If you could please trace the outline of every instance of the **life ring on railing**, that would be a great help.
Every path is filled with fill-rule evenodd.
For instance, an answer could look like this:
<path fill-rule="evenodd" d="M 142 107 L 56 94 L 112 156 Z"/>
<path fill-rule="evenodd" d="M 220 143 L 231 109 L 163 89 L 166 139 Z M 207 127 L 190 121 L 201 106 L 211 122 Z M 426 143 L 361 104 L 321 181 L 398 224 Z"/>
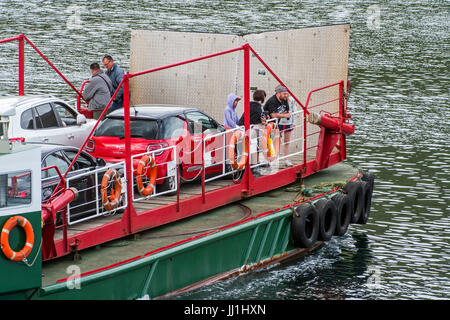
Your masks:
<path fill-rule="evenodd" d="M 263 153 L 266 159 L 271 162 L 275 160 L 279 155 L 281 143 L 280 134 L 279 130 L 274 122 L 271 122 L 266 125 L 262 138 L 262 145 Z M 271 137 L 272 130 L 274 130 L 275 134 L 273 140 Z"/>
<path fill-rule="evenodd" d="M 291 225 L 291 231 L 293 238 L 294 246 L 302 248 L 310 248 L 316 243 L 318 235 L 319 227 L 319 217 L 316 209 L 313 205 L 309 204 L 301 204 L 294 209 Z"/>
<path fill-rule="evenodd" d="M 249 151 L 248 138 L 247 140 L 244 136 L 244 149 L 241 155 L 241 157 L 239 161 L 237 161 L 235 153 L 235 151 L 237 147 L 237 142 L 241 136 L 242 132 L 240 131 L 235 131 L 232 136 L 230 141 L 230 145 L 228 150 L 229 154 L 229 158 L 233 169 L 238 170 L 242 170 L 245 166 L 248 159 Z"/>
<path fill-rule="evenodd" d="M 101 186 L 101 197 L 102 203 L 106 210 L 110 211 L 118 207 L 119 203 L 121 199 L 121 185 L 120 176 L 116 169 L 111 168 L 107 170 L 102 179 Z M 111 190 L 111 194 L 109 197 L 108 194 L 107 188 L 111 180 L 114 184 Z"/>
<path fill-rule="evenodd" d="M 335 231 L 336 225 L 336 211 L 337 211 L 335 203 L 331 199 L 329 200 L 324 198 L 319 200 L 314 204 L 317 210 L 319 218 L 319 224 L 318 241 L 329 241 L 332 237 Z"/>
<path fill-rule="evenodd" d="M 2 229 L 0 242 L 2 251 L 8 259 L 15 261 L 20 261 L 24 259 L 31 253 L 34 243 L 34 232 L 31 223 L 25 218 L 21 216 L 13 216 L 7 220 L 5 224 Z M 9 244 L 9 232 L 17 225 L 21 226 L 24 230 L 26 234 L 26 238 L 24 247 L 18 252 L 12 250 Z"/>
<path fill-rule="evenodd" d="M 157 174 L 156 160 L 153 156 L 145 155 L 140 159 L 137 168 L 137 173 L 136 182 L 138 191 L 141 195 L 146 196 L 151 195 L 155 187 Z M 147 186 L 144 188 L 142 176 L 146 174 L 146 168 L 150 161 L 150 180 Z"/>
<path fill-rule="evenodd" d="M 350 202 L 350 198 L 345 194 L 338 194 L 332 197 L 332 201 L 334 201 L 337 210 L 336 213 L 336 226 L 335 230 L 334 235 L 340 236 L 344 235 L 347 231 L 350 223 L 352 212 L 352 207 Z"/>
<path fill-rule="evenodd" d="M 352 214 L 351 219 L 351 223 L 355 223 L 359 220 L 362 213 L 364 209 L 364 205 L 363 184 L 361 184 L 365 182 L 353 181 L 349 181 L 343 188 L 345 192 L 346 192 L 350 199 L 350 204 L 352 208 L 351 210 Z"/>

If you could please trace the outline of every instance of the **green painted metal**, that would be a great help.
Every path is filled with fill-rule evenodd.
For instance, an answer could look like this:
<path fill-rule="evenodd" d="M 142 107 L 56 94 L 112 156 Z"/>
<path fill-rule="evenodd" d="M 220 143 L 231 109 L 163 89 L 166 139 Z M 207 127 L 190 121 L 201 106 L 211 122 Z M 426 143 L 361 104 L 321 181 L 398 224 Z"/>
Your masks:
<path fill-rule="evenodd" d="M 33 228 L 35 239 L 33 248 L 27 259 L 29 265 L 34 261 L 34 265 L 30 266 L 21 261 L 11 261 L 0 251 L 0 299 L 4 299 L 2 293 L 10 291 L 19 291 L 31 288 L 37 288 L 41 286 L 42 263 L 40 251 L 41 225 L 40 212 L 32 212 L 28 213 L 23 213 L 18 215 L 25 217 L 31 224 Z M 9 235 L 9 243 L 13 251 L 19 251 L 24 247 L 26 235 L 21 227 L 16 226 L 11 231 Z M 14 215 L 10 215 L 6 216 L 0 216 L 0 227 L 3 227 L 6 221 Z M 18 296 L 27 295 L 27 292 L 18 292 Z"/>
<path fill-rule="evenodd" d="M 204 284 L 205 280 L 218 279 L 222 276 L 238 274 L 260 266 L 291 254 L 308 251 L 295 248 L 291 240 L 291 218 L 293 208 L 276 211 L 254 219 L 225 229 L 215 228 L 213 233 L 183 243 L 127 263 L 73 280 L 55 284 L 55 280 L 69 276 L 63 272 L 72 266 L 83 268 L 83 272 L 94 270 L 134 256 L 142 256 L 146 253 L 187 238 L 181 233 L 205 227 L 205 221 L 210 220 L 213 225 L 230 224 L 222 217 L 228 217 L 233 209 L 232 204 L 228 210 L 219 209 L 202 217 L 197 217 L 150 232 L 137 242 L 126 240 L 120 241 L 129 243 L 125 246 L 113 243 L 83 254 L 85 258 L 81 262 L 65 260 L 50 262 L 44 266 L 43 271 L 47 284 L 38 289 L 17 291 L 1 296 L 0 299 L 10 298 L 21 299 L 136 299 L 147 295 L 152 298 L 160 297 L 197 284 Z M 253 197 L 240 202 L 250 208 L 255 214 L 263 212 L 269 208 L 275 208 L 292 202 L 295 190 L 288 190 L 294 186 L 281 190 L 274 190 L 259 197 Z M 327 169 L 327 174 L 320 174 L 319 178 L 304 180 L 305 187 L 313 189 L 317 183 L 325 181 L 347 180 L 355 176 L 358 170 L 345 165 Z M 243 214 L 234 207 L 234 219 L 238 219 Z M 161 235 L 171 237 L 159 239 Z"/>
<path fill-rule="evenodd" d="M 287 209 L 241 224 L 151 255 L 114 268 L 80 278 L 79 289 L 70 289 L 72 283 L 60 283 L 42 288 L 33 298 L 42 299 L 135 299 L 147 295 L 153 298 L 158 297 L 201 281 L 207 278 L 232 270 L 251 265 L 284 253 L 294 248 L 290 241 L 290 221 L 292 213 L 291 209 Z"/>

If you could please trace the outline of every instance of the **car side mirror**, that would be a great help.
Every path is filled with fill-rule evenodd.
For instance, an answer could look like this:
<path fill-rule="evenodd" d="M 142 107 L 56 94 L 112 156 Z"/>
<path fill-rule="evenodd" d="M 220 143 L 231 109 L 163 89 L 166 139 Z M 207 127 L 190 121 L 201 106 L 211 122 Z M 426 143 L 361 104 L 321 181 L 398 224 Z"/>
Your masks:
<path fill-rule="evenodd" d="M 97 167 L 102 167 L 106 166 L 106 161 L 102 158 L 96 158 L 96 163 Z"/>
<path fill-rule="evenodd" d="M 76 120 L 77 125 L 81 125 L 87 123 L 86 117 L 82 114 L 78 114 Z"/>

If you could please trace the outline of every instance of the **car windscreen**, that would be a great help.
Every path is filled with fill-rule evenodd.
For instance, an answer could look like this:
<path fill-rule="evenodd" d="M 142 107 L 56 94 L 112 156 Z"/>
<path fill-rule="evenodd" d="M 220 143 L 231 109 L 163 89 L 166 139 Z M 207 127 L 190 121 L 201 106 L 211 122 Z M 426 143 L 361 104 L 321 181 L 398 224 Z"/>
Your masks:
<path fill-rule="evenodd" d="M 149 140 L 156 140 L 158 131 L 158 124 L 156 120 L 149 120 L 135 119 L 131 121 L 130 126 L 131 138 L 143 138 Z M 115 118 L 106 118 L 101 124 L 93 136 L 106 136 L 124 138 L 125 135 L 124 130 L 124 120 Z"/>

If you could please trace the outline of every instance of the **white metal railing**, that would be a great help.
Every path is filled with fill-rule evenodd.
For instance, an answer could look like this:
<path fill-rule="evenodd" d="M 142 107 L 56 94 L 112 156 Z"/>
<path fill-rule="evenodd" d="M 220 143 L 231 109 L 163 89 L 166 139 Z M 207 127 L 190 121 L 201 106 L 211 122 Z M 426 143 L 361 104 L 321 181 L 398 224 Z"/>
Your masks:
<path fill-rule="evenodd" d="M 303 109 L 292 113 L 292 117 L 295 117 L 294 125 L 290 134 L 290 139 L 288 143 L 285 140 L 285 130 L 280 130 L 280 148 L 278 158 L 271 163 L 270 163 L 264 155 L 263 156 L 262 140 L 264 130 L 261 126 L 255 125 L 250 126 L 251 133 L 250 134 L 251 139 L 250 154 L 250 167 L 253 168 L 270 165 L 278 165 L 279 161 L 287 159 L 303 153 L 304 141 L 303 114 Z M 278 119 L 273 118 L 265 122 L 267 123 L 274 122 L 278 127 Z M 289 151 L 285 155 L 284 150 L 284 146 L 289 143 Z M 256 157 L 257 161 L 251 161 Z"/>
<path fill-rule="evenodd" d="M 177 157 L 176 146 L 167 147 L 131 156 L 131 160 L 134 164 L 135 159 L 141 159 L 145 155 L 153 156 L 157 153 L 163 152 L 167 150 L 171 150 L 172 156 L 167 157 L 172 160 L 161 163 L 156 163 L 158 173 L 158 167 L 166 166 L 166 176 L 157 176 L 155 185 L 151 194 L 147 196 L 137 194 L 133 191 L 133 201 L 139 201 L 155 197 L 160 195 L 172 193 L 177 191 L 178 187 L 178 178 L 177 161 Z M 142 179 L 143 185 L 147 185 L 150 179 L 145 173 L 150 165 L 150 161 L 145 168 L 144 166 L 144 174 L 141 175 Z M 169 188 L 165 190 L 161 188 L 160 184 L 157 182 L 163 182 L 167 179 L 169 179 L 169 183 L 165 184 L 169 186 Z M 132 182 L 133 190 L 135 190 L 136 184 L 136 179 L 135 170 L 132 170 Z"/>
<path fill-rule="evenodd" d="M 67 207 L 67 214 L 68 224 L 71 225 L 87 220 L 102 216 L 115 214 L 119 210 L 123 209 L 127 206 L 126 183 L 127 179 L 126 177 L 125 162 L 123 162 L 112 164 L 84 173 L 67 178 L 66 183 L 67 188 L 74 187 L 78 190 L 78 196 L 77 200 L 71 202 Z M 121 190 L 121 198 L 118 207 L 110 211 L 106 210 L 102 203 L 100 191 L 103 176 L 109 168 L 116 169 L 120 176 Z M 112 184 L 113 180 L 108 183 Z"/>
<path fill-rule="evenodd" d="M 242 133 L 240 140 L 238 142 L 238 155 L 240 150 L 239 143 L 243 139 L 245 130 L 243 125 L 238 127 L 214 134 L 208 135 L 204 137 L 203 142 L 203 153 L 204 165 L 205 169 L 209 167 L 222 165 L 221 172 L 207 179 L 205 179 L 205 183 L 211 181 L 230 175 L 234 174 L 239 171 L 233 168 L 229 162 L 228 155 L 228 147 L 230 147 L 229 140 L 227 143 L 227 137 L 231 138 L 232 134 L 236 131 L 241 131 Z M 207 146 L 207 141 L 214 140 L 221 140 L 221 142 L 217 148 L 213 148 Z M 222 153 L 221 160 L 219 161 L 213 161 L 212 156 L 213 151 L 215 153 Z"/>

